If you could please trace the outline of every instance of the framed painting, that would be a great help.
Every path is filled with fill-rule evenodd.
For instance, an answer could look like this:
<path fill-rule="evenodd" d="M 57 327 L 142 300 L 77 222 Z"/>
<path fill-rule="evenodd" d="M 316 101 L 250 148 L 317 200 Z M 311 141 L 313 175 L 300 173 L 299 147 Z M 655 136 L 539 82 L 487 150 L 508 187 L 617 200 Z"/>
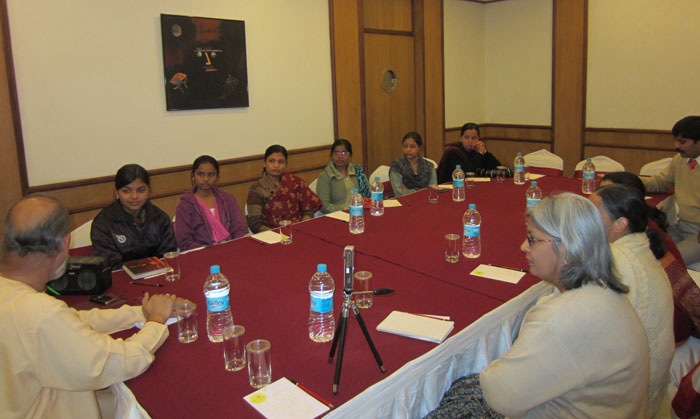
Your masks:
<path fill-rule="evenodd" d="M 162 36 L 166 106 L 168 111 L 240 107 L 249 107 L 245 35 L 244 21 L 174 15 L 161 14 L 161 28 Z"/>

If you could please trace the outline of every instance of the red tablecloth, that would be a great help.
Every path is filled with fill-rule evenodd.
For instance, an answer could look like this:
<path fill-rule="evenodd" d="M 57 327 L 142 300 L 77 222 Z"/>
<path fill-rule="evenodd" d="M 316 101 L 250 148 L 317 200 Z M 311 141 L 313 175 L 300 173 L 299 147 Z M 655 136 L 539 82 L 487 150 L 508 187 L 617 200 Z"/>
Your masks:
<path fill-rule="evenodd" d="M 386 209 L 383 217 L 365 216 L 365 234 L 351 235 L 346 223 L 326 217 L 294 225 L 294 243 L 288 246 L 262 244 L 248 237 L 181 256 L 182 279 L 174 283 L 166 283 L 162 277 L 146 280 L 164 284 L 163 288 L 132 286 L 124 272 L 115 273 L 110 293 L 128 297 L 129 303 L 135 304 L 144 291 L 171 292 L 194 301 L 199 307 L 199 340 L 190 344 L 179 344 L 175 325 L 170 326 L 171 335 L 157 353 L 155 362 L 144 374 L 127 382 L 141 405 L 154 417 L 254 417 L 258 414 L 241 398 L 254 390 L 248 384 L 247 370 L 228 372 L 223 367 L 222 344 L 211 343 L 206 336 L 206 311 L 202 287 L 210 265 L 218 264 L 231 282 L 231 305 L 235 323 L 246 326 L 246 339 L 267 338 L 272 344 L 273 381 L 283 377 L 297 380 L 337 406 L 398 369 L 407 362 L 434 348 L 434 344 L 378 332 L 375 326 L 393 310 L 448 315 L 455 321 L 455 331 L 459 331 L 486 313 L 524 291 L 539 280 L 528 274 L 516 285 L 475 277 L 468 274 L 481 262 L 516 268 L 528 269 L 519 247 L 525 236 L 525 185 L 515 186 L 510 179 L 503 182 L 476 183 L 463 203 L 452 202 L 450 191 L 440 194 L 439 204 L 428 204 L 426 190 L 399 199 L 403 207 Z M 373 271 L 374 288 L 391 287 L 397 291 L 391 296 L 375 296 L 374 307 L 361 312 L 387 369 L 386 375 L 380 372 L 355 320 L 350 319 L 339 392 L 336 396 L 331 391 L 334 369 L 327 361 L 330 344 L 319 344 L 308 340 L 307 329 L 309 301 L 308 282 L 318 263 L 325 263 L 336 282 L 335 311 L 337 320 L 342 302 L 342 250 L 348 244 L 356 245 L 356 269 Z M 477 259 L 460 258 L 459 263 L 451 264 L 444 261 L 445 233 L 461 233 L 461 217 L 469 203 L 475 203 L 482 214 L 482 256 Z M 564 191 L 580 191 L 580 180 L 546 177 L 537 181 L 545 196 Z M 85 297 L 65 297 L 71 304 L 84 305 Z M 120 333 L 124 338 L 134 331 Z"/>

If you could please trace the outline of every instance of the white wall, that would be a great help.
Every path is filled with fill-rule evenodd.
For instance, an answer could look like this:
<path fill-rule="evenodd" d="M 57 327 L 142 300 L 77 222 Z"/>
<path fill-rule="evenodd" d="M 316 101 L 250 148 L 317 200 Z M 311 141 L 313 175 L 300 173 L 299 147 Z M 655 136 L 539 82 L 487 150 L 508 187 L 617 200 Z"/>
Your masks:
<path fill-rule="evenodd" d="M 539 125 L 551 125 L 552 47 L 552 23 L 553 19 L 552 0 L 511 0 L 485 5 L 484 25 L 485 33 L 485 122 L 498 123 Z"/>
<path fill-rule="evenodd" d="M 485 88 L 484 61 L 484 8 L 481 4 L 459 0 L 444 0 L 444 72 L 445 94 L 445 124 L 447 128 L 460 127 L 465 123 L 471 121 L 479 123 L 484 122 L 485 118 L 484 93 Z"/>
<path fill-rule="evenodd" d="M 588 23 L 588 49 L 586 126 L 591 127 L 657 129 L 669 130 L 675 121 L 688 114 L 700 114 L 700 26 L 697 21 L 700 16 L 700 1 L 694 0 L 589 0 Z"/>
<path fill-rule="evenodd" d="M 333 138 L 333 127 L 328 0 L 267 0 L 263 2 L 240 0 L 203 0 L 195 2 L 182 0 L 120 0 L 36 2 L 21 0 L 7 0 L 13 53 L 28 174 L 30 186 L 113 174 L 123 164 L 135 162 L 149 169 L 189 164 L 200 154 L 210 154 L 223 159 L 263 153 L 268 144 L 279 143 L 290 149 L 329 144 Z M 245 20 L 250 107 L 222 109 L 168 112 L 165 107 L 160 20 L 160 13 Z"/>
<path fill-rule="evenodd" d="M 482 4 L 460 0 L 444 0 L 445 81 L 445 124 L 447 128 L 460 126 L 465 122 L 551 125 L 552 29 L 552 0 L 516 0 Z"/>

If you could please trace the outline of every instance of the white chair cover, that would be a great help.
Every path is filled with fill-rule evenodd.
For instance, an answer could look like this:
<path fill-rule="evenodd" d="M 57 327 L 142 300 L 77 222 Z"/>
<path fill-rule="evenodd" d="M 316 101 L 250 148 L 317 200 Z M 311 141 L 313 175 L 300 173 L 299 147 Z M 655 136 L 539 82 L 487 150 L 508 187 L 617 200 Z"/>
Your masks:
<path fill-rule="evenodd" d="M 74 229 L 71 233 L 71 240 L 70 249 L 85 247 L 93 245 L 90 237 L 91 227 L 93 220 L 91 220 Z"/>
<path fill-rule="evenodd" d="M 591 158 L 597 172 L 604 172 L 609 173 L 621 171 L 625 171 L 624 166 L 618 162 L 606 156 L 596 156 Z M 577 164 L 575 168 L 576 171 L 581 171 L 586 160 L 584 159 Z"/>
<path fill-rule="evenodd" d="M 672 158 L 666 158 L 651 162 L 646 164 L 641 167 L 640 172 L 640 176 L 652 176 L 658 174 L 664 170 L 670 165 Z"/>
<path fill-rule="evenodd" d="M 386 182 L 390 180 L 389 175 L 389 171 L 390 167 L 385 165 L 381 165 L 369 176 L 368 180 L 370 183 L 373 182 L 375 177 L 379 177 L 381 182 Z"/>
<path fill-rule="evenodd" d="M 308 186 L 315 194 L 316 192 L 316 188 L 318 180 L 318 178 L 317 178 L 313 180 Z"/>
<path fill-rule="evenodd" d="M 438 166 L 438 163 L 435 161 L 431 159 L 427 158 L 424 157 L 424 159 L 431 163 L 434 167 L 436 170 Z"/>
<path fill-rule="evenodd" d="M 563 171 L 563 159 L 555 154 L 545 149 L 540 150 L 524 155 L 525 166 L 539 167 L 546 168 L 551 168 Z"/>

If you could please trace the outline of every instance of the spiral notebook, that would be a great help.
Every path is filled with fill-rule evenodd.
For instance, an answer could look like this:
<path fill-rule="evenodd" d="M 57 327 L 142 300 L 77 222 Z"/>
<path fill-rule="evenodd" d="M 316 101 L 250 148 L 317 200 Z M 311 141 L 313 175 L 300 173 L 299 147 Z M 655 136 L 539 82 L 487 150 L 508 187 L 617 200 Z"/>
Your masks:
<path fill-rule="evenodd" d="M 431 342 L 440 343 L 447 337 L 454 327 L 453 321 L 439 319 L 398 311 L 394 310 L 375 328 L 379 331 Z"/>

